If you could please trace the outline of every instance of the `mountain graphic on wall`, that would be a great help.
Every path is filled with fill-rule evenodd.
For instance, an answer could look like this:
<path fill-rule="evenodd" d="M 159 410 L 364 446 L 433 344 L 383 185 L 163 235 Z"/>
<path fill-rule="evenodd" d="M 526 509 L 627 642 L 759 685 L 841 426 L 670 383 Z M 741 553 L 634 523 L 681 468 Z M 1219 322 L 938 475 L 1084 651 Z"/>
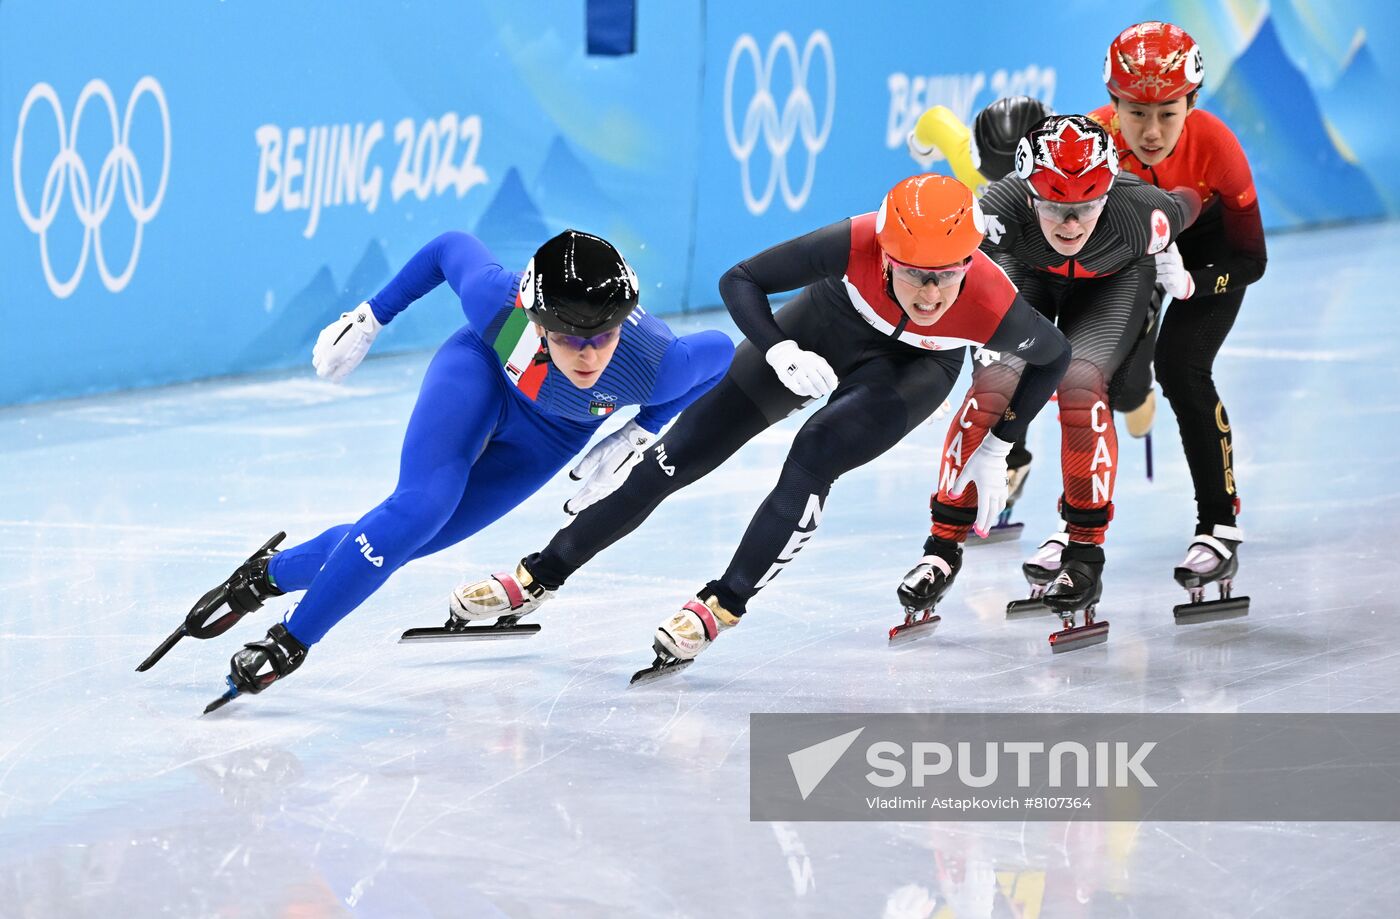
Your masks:
<path fill-rule="evenodd" d="M 1328 48 L 1319 33 L 1320 27 L 1312 16 L 1306 15 L 1298 9 L 1299 0 L 1270 0 L 1268 15 L 1285 53 L 1316 92 L 1334 81 L 1340 69 L 1335 51 Z"/>
<path fill-rule="evenodd" d="M 473 232 L 487 244 L 503 265 L 513 270 L 522 270 L 542 242 L 551 236 L 541 211 L 527 190 L 517 168 L 509 167 L 498 190 L 484 211 Z"/>
<path fill-rule="evenodd" d="M 1246 151 L 1260 195 L 1264 224 L 1270 226 L 1384 216 L 1386 208 L 1375 186 L 1359 166 L 1347 160 L 1329 134 L 1320 107 L 1306 79 L 1285 53 L 1271 19 L 1265 16 L 1251 42 L 1201 105 L 1219 116 L 1234 130 Z"/>
<path fill-rule="evenodd" d="M 599 233 L 600 229 L 589 229 L 618 210 L 615 203 L 603 192 L 594 176 L 564 138 L 556 136 L 551 143 L 543 164 L 532 187 L 533 196 L 548 224 L 562 229 L 568 227 Z"/>
<path fill-rule="evenodd" d="M 1390 82 L 1378 65 L 1363 30 L 1358 30 L 1342 70 L 1333 84 L 1319 94 L 1325 115 L 1344 151 L 1355 158 L 1380 187 L 1392 213 L 1400 212 L 1400 146 L 1393 141 L 1394 128 L 1391 119 L 1378 116 L 1376 100 L 1389 92 Z"/>
<path fill-rule="evenodd" d="M 340 314 L 352 310 L 385 282 L 392 270 L 383 247 L 378 240 L 371 239 L 343 284 L 337 283 L 329 264 L 316 267 L 301 289 L 274 310 L 266 327 L 260 331 L 243 351 L 236 365 L 249 370 L 298 365 L 307 359 L 320 331 Z"/>

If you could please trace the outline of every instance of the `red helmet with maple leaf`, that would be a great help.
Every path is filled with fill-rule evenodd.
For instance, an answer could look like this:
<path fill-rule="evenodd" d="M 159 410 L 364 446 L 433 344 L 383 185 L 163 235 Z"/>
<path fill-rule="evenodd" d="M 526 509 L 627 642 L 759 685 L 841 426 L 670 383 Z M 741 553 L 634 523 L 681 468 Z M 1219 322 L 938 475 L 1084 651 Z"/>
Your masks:
<path fill-rule="evenodd" d="M 1091 200 L 1107 194 L 1120 169 L 1115 145 L 1104 128 L 1084 115 L 1061 115 L 1047 118 L 1025 135 L 1018 144 L 1015 160 L 1016 174 L 1025 182 L 1034 197 L 1055 202 L 1075 202 Z"/>
<path fill-rule="evenodd" d="M 1204 75 L 1203 60 L 1200 48 L 1186 31 L 1169 23 L 1150 21 L 1130 26 L 1114 39 L 1107 52 L 1104 67 L 1104 80 L 1111 96 L 1123 101 L 1141 103 L 1165 102 L 1186 96 L 1200 88 Z"/>

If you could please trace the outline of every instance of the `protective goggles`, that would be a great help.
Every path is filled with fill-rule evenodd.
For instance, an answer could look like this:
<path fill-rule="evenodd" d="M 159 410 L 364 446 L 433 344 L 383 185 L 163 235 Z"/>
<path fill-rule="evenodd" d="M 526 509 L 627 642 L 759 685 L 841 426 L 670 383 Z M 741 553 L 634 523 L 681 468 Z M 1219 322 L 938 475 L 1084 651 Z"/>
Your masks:
<path fill-rule="evenodd" d="M 1057 223 L 1064 223 L 1075 217 L 1082 222 L 1097 216 L 1103 209 L 1107 200 L 1106 194 L 1087 201 L 1066 203 L 1053 202 L 1037 198 L 1034 202 L 1034 206 L 1039 216 Z"/>
<path fill-rule="evenodd" d="M 587 347 L 592 347 L 596 349 L 603 348 L 613 341 L 619 334 L 619 329 L 615 328 L 590 337 L 584 337 L 571 335 L 550 331 L 546 333 L 547 339 L 551 344 L 569 348 L 573 350 L 582 350 Z"/>
<path fill-rule="evenodd" d="M 915 286 L 920 287 L 932 282 L 941 287 L 953 286 L 963 279 L 972 266 L 972 255 L 959 264 L 934 268 L 923 268 L 903 263 L 886 254 L 895 276 L 904 281 Z"/>

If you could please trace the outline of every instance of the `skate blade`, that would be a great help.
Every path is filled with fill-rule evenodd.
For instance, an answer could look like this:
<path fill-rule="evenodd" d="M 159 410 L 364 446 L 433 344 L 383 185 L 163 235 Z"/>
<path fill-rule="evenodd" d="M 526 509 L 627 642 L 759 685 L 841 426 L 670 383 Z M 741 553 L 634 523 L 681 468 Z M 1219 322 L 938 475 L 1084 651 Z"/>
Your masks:
<path fill-rule="evenodd" d="M 636 686 L 657 681 L 676 674 L 693 664 L 694 660 L 666 659 L 658 656 L 652 665 L 635 673 L 629 682 L 629 686 Z"/>
<path fill-rule="evenodd" d="M 537 623 L 522 624 L 430 627 L 411 628 L 402 633 L 398 643 L 452 642 L 465 641 L 520 639 L 532 637 L 541 630 L 541 625 Z"/>
<path fill-rule="evenodd" d="M 1051 634 L 1048 639 L 1053 653 L 1060 653 L 1106 642 L 1109 632 L 1109 622 L 1104 619 L 1088 625 L 1068 628 Z"/>
<path fill-rule="evenodd" d="M 891 647 L 905 644 L 931 635 L 942 618 L 936 614 L 925 618 L 921 618 L 911 622 L 902 623 L 889 629 L 889 643 Z"/>
<path fill-rule="evenodd" d="M 1175 621 L 1178 625 L 1187 624 L 1194 624 L 1238 618 L 1248 615 L 1250 600 L 1249 596 L 1244 596 L 1175 605 L 1173 609 Z"/>
<path fill-rule="evenodd" d="M 230 687 L 226 693 L 206 706 L 202 714 L 208 714 L 217 710 L 227 704 L 239 695 L 239 690 L 232 683 L 232 678 L 225 677 Z"/>
<path fill-rule="evenodd" d="M 136 672 L 144 672 L 150 669 L 184 637 L 188 634 L 185 624 L 182 624 L 169 636 L 136 668 Z"/>
<path fill-rule="evenodd" d="M 1023 522 L 1003 525 L 993 526 L 986 537 L 981 537 L 970 531 L 965 542 L 966 546 L 987 545 L 1017 540 L 1021 537 L 1024 526 Z"/>
<path fill-rule="evenodd" d="M 1008 602 L 1006 609 L 1006 618 L 1014 618 L 1051 613 L 1050 609 L 1041 598 L 1031 598 Z"/>

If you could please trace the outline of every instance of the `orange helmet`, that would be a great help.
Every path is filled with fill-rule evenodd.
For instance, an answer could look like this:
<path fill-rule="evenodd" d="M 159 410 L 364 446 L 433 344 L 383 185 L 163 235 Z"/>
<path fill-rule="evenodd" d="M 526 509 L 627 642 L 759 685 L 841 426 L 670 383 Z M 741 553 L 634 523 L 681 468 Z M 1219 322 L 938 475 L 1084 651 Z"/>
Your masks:
<path fill-rule="evenodd" d="M 1148 21 L 1129 27 L 1115 38 L 1108 49 L 1104 66 L 1104 80 L 1111 96 L 1126 102 L 1147 103 L 1165 102 L 1186 96 L 1199 88 L 1203 80 L 1203 60 L 1200 48 L 1186 31 L 1170 23 Z"/>
<path fill-rule="evenodd" d="M 924 174 L 903 179 L 889 191 L 881 205 L 876 221 L 877 239 L 883 251 L 894 260 L 917 267 L 932 268 L 957 264 L 969 257 L 983 241 L 985 231 L 984 216 L 970 189 L 953 178 L 936 174 Z"/>

